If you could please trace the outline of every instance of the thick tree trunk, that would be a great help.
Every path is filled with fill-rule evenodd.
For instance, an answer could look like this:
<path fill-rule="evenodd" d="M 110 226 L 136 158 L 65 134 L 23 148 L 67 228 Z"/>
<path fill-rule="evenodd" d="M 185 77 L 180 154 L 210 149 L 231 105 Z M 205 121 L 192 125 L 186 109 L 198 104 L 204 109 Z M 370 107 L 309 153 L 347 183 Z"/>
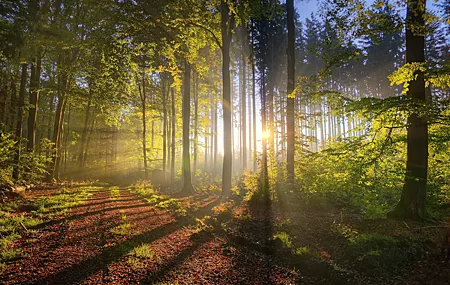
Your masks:
<path fill-rule="evenodd" d="M 405 181 L 400 201 L 395 209 L 390 213 L 390 217 L 411 219 L 418 220 L 426 217 L 426 196 L 428 165 L 428 133 L 427 118 L 414 113 L 408 117 L 407 138 L 407 157 Z M 410 63 L 417 62 L 421 63 L 425 62 L 425 58 L 424 54 L 425 44 L 424 37 L 426 0 L 412 0 L 408 2 L 406 26 L 406 63 Z M 425 86 L 424 75 L 421 71 L 416 71 L 417 77 L 410 83 L 407 95 L 412 99 L 418 102 L 426 103 L 426 91 Z"/>
<path fill-rule="evenodd" d="M 183 187 L 182 192 L 186 194 L 192 194 L 194 191 L 192 184 L 191 170 L 190 159 L 190 90 L 190 86 L 191 68 L 189 63 L 185 60 L 185 65 L 183 87 L 184 91 L 183 98 L 182 110 L 183 128 L 183 144 L 182 163 L 183 183 Z"/>
<path fill-rule="evenodd" d="M 18 107 L 18 114 L 16 127 L 15 134 L 17 142 L 17 147 L 14 159 L 13 177 L 14 181 L 17 181 L 19 177 L 19 167 L 21 154 L 22 144 L 22 133 L 24 113 L 25 97 L 26 88 L 27 72 L 28 74 L 27 68 L 27 64 L 21 64 L 21 77 L 19 94 Z"/>
<path fill-rule="evenodd" d="M 232 132 L 231 109 L 232 104 L 231 100 L 230 85 L 231 80 L 230 77 L 230 46 L 232 35 L 232 30 L 234 23 L 232 18 L 230 18 L 229 11 L 229 6 L 225 0 L 221 0 L 221 23 L 222 45 L 222 52 L 223 60 L 222 65 L 223 87 L 223 99 L 222 103 L 223 111 L 224 153 L 222 179 L 222 197 L 228 197 L 231 191 L 232 169 Z"/>

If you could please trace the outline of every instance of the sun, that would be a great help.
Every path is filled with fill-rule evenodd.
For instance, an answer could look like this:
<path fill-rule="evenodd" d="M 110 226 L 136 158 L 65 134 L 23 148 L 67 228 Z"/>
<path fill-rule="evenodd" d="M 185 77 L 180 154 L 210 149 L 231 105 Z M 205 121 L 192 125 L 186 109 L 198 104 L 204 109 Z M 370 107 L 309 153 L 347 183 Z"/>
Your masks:
<path fill-rule="evenodd" d="M 267 139 L 269 138 L 271 134 L 269 130 L 266 130 L 261 133 L 262 139 Z"/>

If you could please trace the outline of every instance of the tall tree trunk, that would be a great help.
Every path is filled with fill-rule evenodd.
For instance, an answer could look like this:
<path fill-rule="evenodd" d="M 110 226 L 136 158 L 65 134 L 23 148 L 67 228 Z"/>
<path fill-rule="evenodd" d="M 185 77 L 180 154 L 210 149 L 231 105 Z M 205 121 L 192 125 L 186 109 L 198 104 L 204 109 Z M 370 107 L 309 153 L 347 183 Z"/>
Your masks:
<path fill-rule="evenodd" d="M 257 144 L 256 131 L 257 133 L 256 124 L 256 70 L 254 49 L 252 48 L 252 102 L 253 122 L 253 149 L 255 153 L 255 156 L 253 166 L 253 170 L 256 171 L 257 169 L 257 161 L 256 157 L 257 149 Z M 252 47 L 254 46 L 254 29 L 252 25 Z"/>
<path fill-rule="evenodd" d="M 0 127 L 3 127 L 5 130 L 6 128 L 6 105 L 8 90 L 6 82 L 3 82 L 3 80 L 2 80 L 3 86 L 0 86 Z"/>
<path fill-rule="evenodd" d="M 89 119 L 91 106 L 91 102 L 93 94 L 92 88 L 90 88 L 89 92 L 89 96 L 88 100 L 87 105 L 85 116 L 84 124 L 80 140 L 80 144 L 78 160 L 78 167 L 80 171 L 83 166 L 84 148 L 86 140 L 88 128 L 89 128 Z"/>
<path fill-rule="evenodd" d="M 69 102 L 67 121 L 67 128 L 64 137 L 64 173 L 66 173 L 67 169 L 67 165 L 68 147 L 68 139 L 70 131 L 70 125 L 71 107 Z"/>
<path fill-rule="evenodd" d="M 8 128 L 11 132 L 15 130 L 15 125 L 17 118 L 17 111 L 16 107 L 18 106 L 17 89 L 17 79 L 18 70 L 13 73 L 15 74 L 11 76 L 11 98 L 10 102 L 9 111 L 10 114 L 8 124 Z"/>
<path fill-rule="evenodd" d="M 52 141 L 54 144 L 54 151 L 52 157 L 52 161 L 51 168 L 49 172 L 50 175 L 49 178 L 59 180 L 59 172 L 60 156 L 59 156 L 61 145 L 62 129 L 64 118 L 63 119 L 67 100 L 66 95 L 68 82 L 67 73 L 68 72 L 64 71 L 58 76 L 58 102 L 56 111 L 55 115 L 53 137 Z M 61 64 L 57 67 L 61 70 Z M 60 64 L 62 61 L 60 59 Z"/>
<path fill-rule="evenodd" d="M 92 113 L 94 114 L 91 121 L 91 125 L 89 130 L 89 134 L 87 137 L 86 145 L 83 157 L 82 165 L 85 166 L 86 164 L 89 149 L 91 138 L 92 140 L 93 132 L 97 116 L 96 117 L 95 112 Z M 99 141 L 100 140 L 97 140 L 97 145 Z M 98 149 L 98 147 L 95 148 Z"/>
<path fill-rule="evenodd" d="M 428 133 L 427 118 L 416 113 L 412 113 L 408 118 L 407 137 L 407 157 L 405 181 L 400 201 L 397 206 L 390 214 L 391 217 L 415 219 L 415 220 L 422 219 L 426 216 L 426 195 L 428 164 Z M 425 51 L 425 39 L 424 41 L 426 0 L 410 0 L 408 3 L 406 21 L 406 63 L 425 62 L 424 49 Z M 419 69 L 416 73 L 416 78 L 410 82 L 409 88 L 407 95 L 412 99 L 421 102 L 426 103 L 426 91 L 425 86 L 424 75 Z"/>
<path fill-rule="evenodd" d="M 19 167 L 21 154 L 22 144 L 22 133 L 24 113 L 26 85 L 27 77 L 27 64 L 21 64 L 21 77 L 19 94 L 18 107 L 18 114 L 15 135 L 17 142 L 17 147 L 14 159 L 13 177 L 14 181 L 17 181 L 19 177 Z"/>
<path fill-rule="evenodd" d="M 33 151 L 35 147 L 36 139 L 37 116 L 38 108 L 39 95 L 39 91 L 41 67 L 41 58 L 34 59 L 31 67 L 30 90 L 30 95 L 29 102 L 30 104 L 28 122 L 28 132 L 27 139 L 28 137 L 27 147 L 28 151 Z"/>
<path fill-rule="evenodd" d="M 142 75 L 142 91 L 140 85 L 137 86 L 139 86 L 139 90 L 142 106 L 142 110 L 143 114 L 142 119 L 142 125 L 143 127 L 142 134 L 143 158 L 144 168 L 144 180 L 148 180 L 148 171 L 147 150 L 147 146 L 146 135 L 147 131 L 146 116 L 146 101 L 145 78 L 145 72 L 143 72 Z"/>
<path fill-rule="evenodd" d="M 224 152 L 222 179 L 222 197 L 228 197 L 231 191 L 232 169 L 232 138 L 231 103 L 230 82 L 231 82 L 230 75 L 230 46 L 232 35 L 232 29 L 234 25 L 234 19 L 232 15 L 230 18 L 228 4 L 225 0 L 221 0 L 221 23 L 222 45 L 222 54 L 223 60 L 222 65 L 223 87 L 223 100 L 222 104 L 223 110 Z"/>
<path fill-rule="evenodd" d="M 197 168 L 198 158 L 198 106 L 198 98 L 199 94 L 198 87 L 199 89 L 198 77 L 198 73 L 195 73 L 194 94 L 194 147 L 193 151 L 194 159 L 193 167 L 194 179 L 195 180 Z"/>
<path fill-rule="evenodd" d="M 171 113 L 172 118 L 171 120 L 172 126 L 171 130 L 172 134 L 171 135 L 172 139 L 171 152 L 172 150 L 171 161 L 171 182 L 173 183 L 175 180 L 175 150 L 176 130 L 176 119 L 175 100 L 175 91 L 174 87 L 171 88 L 172 114 Z"/>
<path fill-rule="evenodd" d="M 194 192 L 192 184 L 191 170 L 190 159 L 190 87 L 191 68 L 189 64 L 186 59 L 185 64 L 183 87 L 184 94 L 183 95 L 182 113 L 183 125 L 183 144 L 182 163 L 183 183 L 183 187 L 182 192 L 186 194 L 190 194 Z"/>
<path fill-rule="evenodd" d="M 247 145 L 246 134 L 247 136 L 246 121 L 247 115 L 246 110 L 247 106 L 246 105 L 246 94 L 247 90 L 246 81 L 246 48 L 245 50 L 246 40 L 245 33 L 246 29 L 242 28 L 241 31 L 242 50 L 241 59 L 241 80 L 242 78 L 241 87 L 241 126 L 242 148 L 242 154 L 241 152 L 242 160 L 242 165 L 243 169 L 247 169 Z"/>
<path fill-rule="evenodd" d="M 267 128 L 267 110 L 266 93 L 265 82 L 266 76 L 263 70 L 261 77 L 261 102 L 262 124 L 262 131 L 263 135 L 262 140 L 262 169 L 261 169 L 263 189 L 265 191 L 269 190 L 268 168 L 267 145 L 269 136 Z"/>
<path fill-rule="evenodd" d="M 166 87 L 167 83 L 168 83 L 166 78 L 162 78 L 162 87 L 161 89 L 163 101 L 163 161 L 162 166 L 164 182 L 165 182 L 166 176 L 166 170 L 167 150 L 167 125 L 168 121 L 167 114 L 167 96 Z M 162 74 L 161 77 L 163 76 Z"/>
<path fill-rule="evenodd" d="M 218 99 L 217 94 L 215 99 L 214 97 L 214 121 L 213 128 L 214 126 L 213 135 L 213 139 L 214 141 L 213 146 L 214 150 L 213 155 L 213 164 L 212 175 L 213 181 L 215 181 L 217 176 L 217 170 L 218 150 Z"/>

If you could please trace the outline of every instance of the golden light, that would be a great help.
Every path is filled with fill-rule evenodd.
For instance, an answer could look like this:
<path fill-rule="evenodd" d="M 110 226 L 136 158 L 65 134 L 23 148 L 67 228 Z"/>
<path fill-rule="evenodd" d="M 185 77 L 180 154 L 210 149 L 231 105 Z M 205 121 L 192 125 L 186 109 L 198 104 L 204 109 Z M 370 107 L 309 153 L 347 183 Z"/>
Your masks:
<path fill-rule="evenodd" d="M 266 130 L 262 132 L 262 139 L 268 139 L 270 136 L 270 131 L 268 130 Z"/>

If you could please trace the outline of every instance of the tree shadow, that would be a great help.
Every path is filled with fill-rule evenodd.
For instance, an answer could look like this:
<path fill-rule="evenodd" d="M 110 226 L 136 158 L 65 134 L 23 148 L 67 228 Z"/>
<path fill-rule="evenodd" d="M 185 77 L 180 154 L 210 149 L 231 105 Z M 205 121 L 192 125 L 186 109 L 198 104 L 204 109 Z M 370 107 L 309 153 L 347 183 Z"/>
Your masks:
<path fill-rule="evenodd" d="M 72 265 L 54 274 L 48 276 L 33 283 L 34 284 L 63 284 L 78 283 L 86 279 L 91 275 L 99 271 L 107 269 L 107 265 L 118 260 L 124 255 L 132 251 L 134 248 L 139 246 L 143 243 L 150 243 L 174 232 L 186 226 L 196 224 L 196 218 L 203 217 L 209 213 L 213 207 L 221 201 L 217 200 L 210 203 L 204 207 L 198 210 L 190 216 L 181 218 L 173 222 L 143 233 L 133 236 L 119 244 L 104 249 L 100 254 L 84 260 L 78 264 Z"/>
<path fill-rule="evenodd" d="M 128 205 L 126 206 L 119 206 L 92 211 L 89 211 L 84 213 L 67 216 L 60 219 L 52 220 L 41 223 L 35 226 L 29 228 L 29 229 L 38 230 L 47 227 L 55 225 L 72 221 L 78 219 L 80 219 L 112 211 L 130 209 L 143 207 L 147 207 L 150 205 Z"/>
<path fill-rule="evenodd" d="M 195 238 L 192 245 L 188 247 L 183 250 L 174 258 L 168 262 L 162 265 L 157 271 L 152 273 L 146 278 L 141 280 L 142 284 L 154 284 L 163 281 L 163 277 L 170 272 L 177 268 L 185 262 L 199 247 L 213 239 L 213 235 L 209 234 Z"/>

